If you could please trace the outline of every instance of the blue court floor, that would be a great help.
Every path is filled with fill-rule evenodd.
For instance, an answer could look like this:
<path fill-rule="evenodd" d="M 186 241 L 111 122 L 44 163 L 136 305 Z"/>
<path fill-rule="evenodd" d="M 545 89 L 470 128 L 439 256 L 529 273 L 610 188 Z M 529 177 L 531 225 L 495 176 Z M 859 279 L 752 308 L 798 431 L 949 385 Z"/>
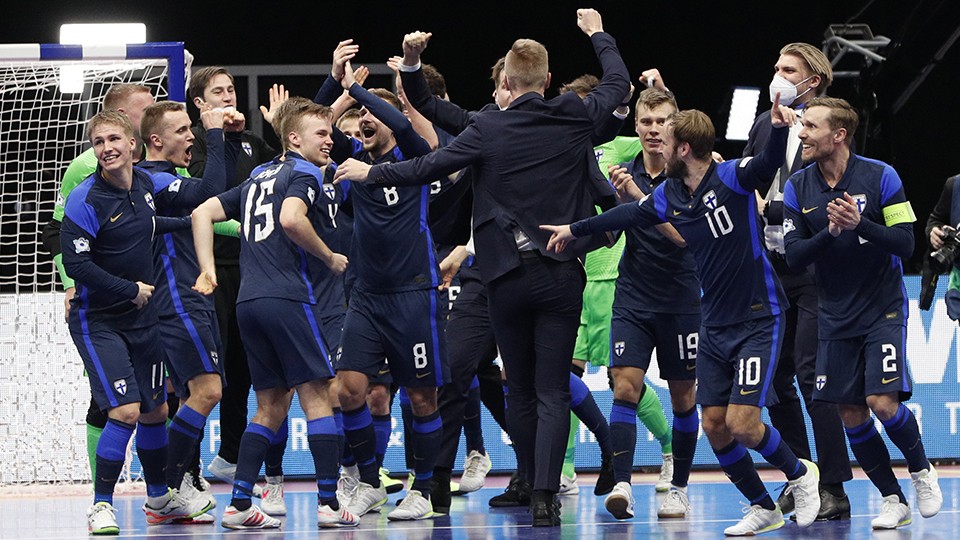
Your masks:
<path fill-rule="evenodd" d="M 637 500 L 636 517 L 629 521 L 616 521 L 603 509 L 603 498 L 592 495 L 593 476 L 580 476 L 580 495 L 563 497 L 561 528 L 532 529 L 526 509 L 490 509 L 487 503 L 489 498 L 501 492 L 507 478 L 493 476 L 484 490 L 454 499 L 451 515 L 417 522 L 388 523 L 386 513 L 365 515 L 359 528 L 318 531 L 315 521 L 316 500 L 314 483 L 300 481 L 287 483 L 288 514 L 281 529 L 269 531 L 229 531 L 216 525 L 170 525 L 147 527 L 141 509 L 143 495 L 119 495 L 115 500 L 123 538 L 180 538 L 184 539 L 255 538 L 318 538 L 447 539 L 608 538 L 612 539 L 647 538 L 678 540 L 723 538 L 723 529 L 737 521 L 741 515 L 741 496 L 720 472 L 694 472 L 689 491 L 693 512 L 686 520 L 657 520 L 656 513 L 660 499 L 653 490 L 654 476 L 637 474 L 634 478 L 634 495 Z M 864 539 L 926 539 L 949 540 L 960 538 L 960 467 L 942 467 L 940 484 L 944 494 L 943 511 L 932 519 L 923 519 L 915 510 L 913 524 L 899 530 L 874 532 L 870 528 L 870 520 L 879 510 L 880 496 L 859 470 L 846 488 L 853 507 L 853 517 L 850 521 L 816 523 L 805 530 L 788 521 L 780 530 L 762 536 L 766 538 L 815 538 L 819 540 Z M 0 539 L 62 539 L 87 537 L 85 511 L 91 501 L 87 496 L 7 496 L 0 496 Z M 227 486 L 214 485 L 218 506 L 213 512 L 218 518 L 229 501 Z M 782 477 L 775 471 L 764 471 L 762 475 L 772 493 L 778 493 Z M 911 505 L 915 494 L 909 481 L 900 480 Z M 391 496 L 386 510 L 390 510 L 401 493 Z M 908 478 L 905 470 L 897 469 L 898 478 Z"/>

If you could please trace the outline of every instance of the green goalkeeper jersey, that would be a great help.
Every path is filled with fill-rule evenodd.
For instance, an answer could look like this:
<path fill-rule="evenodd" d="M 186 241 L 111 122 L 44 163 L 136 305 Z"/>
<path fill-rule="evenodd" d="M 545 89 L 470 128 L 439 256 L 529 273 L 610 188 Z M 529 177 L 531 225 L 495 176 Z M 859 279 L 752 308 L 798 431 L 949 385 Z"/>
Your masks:
<path fill-rule="evenodd" d="M 616 244 L 609 248 L 601 248 L 588 253 L 585 260 L 585 269 L 588 281 L 612 280 L 618 278 L 618 266 L 625 244 L 625 236 L 621 235 Z M 595 152 L 600 169 L 605 177 L 609 178 L 608 166 L 634 160 L 637 155 L 642 151 L 642 146 L 638 137 L 630 137 L 618 136 L 611 141 L 595 148 Z"/>

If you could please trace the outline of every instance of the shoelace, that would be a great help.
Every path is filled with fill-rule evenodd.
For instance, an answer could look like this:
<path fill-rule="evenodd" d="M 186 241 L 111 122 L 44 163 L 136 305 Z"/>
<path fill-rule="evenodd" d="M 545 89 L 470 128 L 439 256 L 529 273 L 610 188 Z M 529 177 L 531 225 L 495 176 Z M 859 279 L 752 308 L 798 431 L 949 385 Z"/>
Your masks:
<path fill-rule="evenodd" d="M 934 492 L 931 481 L 929 483 L 929 471 L 926 476 L 918 477 L 914 484 L 917 494 L 918 499 L 934 498 Z"/>
<path fill-rule="evenodd" d="M 476 457 L 471 459 L 470 463 L 468 465 L 464 474 L 465 476 L 470 475 L 470 476 L 477 475 L 482 461 L 482 456 L 478 455 Z"/>

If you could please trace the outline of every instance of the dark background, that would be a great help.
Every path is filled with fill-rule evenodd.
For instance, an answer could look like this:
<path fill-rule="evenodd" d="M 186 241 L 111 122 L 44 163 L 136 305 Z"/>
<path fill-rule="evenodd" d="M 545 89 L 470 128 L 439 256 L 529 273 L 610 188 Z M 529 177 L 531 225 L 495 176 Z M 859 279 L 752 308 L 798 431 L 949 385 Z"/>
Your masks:
<path fill-rule="evenodd" d="M 606 31 L 616 37 L 622 54 L 634 78 L 647 67 L 658 67 L 683 108 L 699 108 L 712 116 L 722 137 L 731 88 L 737 84 L 763 87 L 760 107 L 770 106 L 765 94 L 780 47 L 793 40 L 820 44 L 828 24 L 851 21 L 869 24 L 875 34 L 887 36 L 897 45 L 884 52 L 889 61 L 865 70 L 858 82 L 836 83 L 829 93 L 850 100 L 863 110 L 876 109 L 856 137 L 864 154 L 891 163 L 900 173 L 919 219 L 917 252 L 910 264 L 915 269 L 926 243 L 921 231 L 947 177 L 960 172 L 957 98 L 960 91 L 960 42 L 951 47 L 898 114 L 890 115 L 890 107 L 960 25 L 960 2 L 953 0 L 858 0 L 823 2 L 593 2 L 602 15 Z M 489 69 L 517 37 L 536 38 L 548 47 L 554 89 L 582 73 L 600 71 L 588 39 L 576 27 L 575 10 L 587 2 L 330 2 L 251 4 L 239 2 L 66 2 L 57 0 L 4 6 L 4 42 L 58 42 L 60 24 L 70 22 L 145 22 L 149 41 L 183 41 L 196 58 L 195 65 L 328 64 L 338 40 L 353 37 L 361 47 L 359 63 L 383 63 L 390 55 L 399 54 L 403 34 L 417 29 L 435 34 L 423 59 L 435 65 L 446 77 L 451 99 L 475 110 L 490 101 Z M 718 140 L 718 150 L 726 157 L 737 157 L 744 145 Z M 239 84 L 240 104 L 246 103 L 243 86 Z M 299 90 L 304 82 L 288 81 Z M 623 133 L 631 134 L 632 118 Z"/>

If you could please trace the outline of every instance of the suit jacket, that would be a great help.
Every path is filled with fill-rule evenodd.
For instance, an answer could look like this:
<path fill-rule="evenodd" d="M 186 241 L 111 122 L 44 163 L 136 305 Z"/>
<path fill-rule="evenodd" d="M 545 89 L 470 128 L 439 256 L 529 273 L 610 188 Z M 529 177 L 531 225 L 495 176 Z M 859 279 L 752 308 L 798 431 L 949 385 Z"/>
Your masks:
<path fill-rule="evenodd" d="M 629 75 L 612 37 L 605 33 L 596 33 L 590 38 L 603 68 L 603 76 L 599 85 L 582 100 L 572 92 L 548 100 L 534 91 L 520 96 L 504 111 L 479 112 L 472 116 L 463 132 L 449 145 L 430 154 L 407 162 L 374 166 L 369 172 L 369 181 L 386 184 L 419 184 L 471 165 L 475 166 L 473 215 L 475 245 L 484 283 L 488 283 L 520 265 L 520 256 L 514 234 L 516 227 L 524 232 L 543 256 L 559 260 L 571 260 L 607 241 L 606 237 L 579 238 L 560 254 L 545 251 L 550 234 L 539 229 L 539 225 L 571 223 L 595 215 L 594 202 L 585 188 L 592 181 L 590 167 L 595 129 L 609 117 L 629 90 Z"/>

